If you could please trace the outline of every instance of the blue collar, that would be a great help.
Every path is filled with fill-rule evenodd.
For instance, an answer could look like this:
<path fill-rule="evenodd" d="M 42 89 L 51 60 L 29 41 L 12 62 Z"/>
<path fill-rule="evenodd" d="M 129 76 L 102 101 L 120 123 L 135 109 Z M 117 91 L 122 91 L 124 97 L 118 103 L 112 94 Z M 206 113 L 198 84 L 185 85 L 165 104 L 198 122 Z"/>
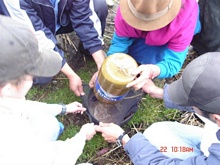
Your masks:
<path fill-rule="evenodd" d="M 50 0 L 54 7 L 56 7 L 58 4 L 60 0 Z"/>

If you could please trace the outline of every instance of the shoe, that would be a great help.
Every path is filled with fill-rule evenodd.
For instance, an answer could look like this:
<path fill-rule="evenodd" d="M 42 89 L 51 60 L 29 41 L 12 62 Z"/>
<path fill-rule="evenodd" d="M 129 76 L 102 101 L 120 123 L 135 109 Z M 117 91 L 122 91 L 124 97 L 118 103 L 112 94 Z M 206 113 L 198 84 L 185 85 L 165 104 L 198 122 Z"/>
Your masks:
<path fill-rule="evenodd" d="M 110 7 L 113 7 L 114 5 L 114 1 L 112 0 L 106 0 L 106 4 Z"/>
<path fill-rule="evenodd" d="M 86 55 L 87 57 L 87 55 L 90 56 L 91 56 L 91 55 L 88 50 L 84 48 L 82 42 L 80 41 L 78 45 L 78 51 L 82 54 Z"/>

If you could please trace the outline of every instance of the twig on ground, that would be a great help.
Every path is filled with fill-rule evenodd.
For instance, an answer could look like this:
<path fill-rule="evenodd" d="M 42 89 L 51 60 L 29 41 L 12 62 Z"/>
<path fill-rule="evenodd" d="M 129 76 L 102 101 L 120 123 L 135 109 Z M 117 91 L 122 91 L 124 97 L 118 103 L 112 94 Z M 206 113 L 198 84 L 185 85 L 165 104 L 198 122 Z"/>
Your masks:
<path fill-rule="evenodd" d="M 190 112 L 185 112 L 185 113 L 181 115 L 181 118 L 180 123 L 191 125 L 202 127 L 204 127 L 204 123 L 200 121 L 199 120 L 198 118 L 194 113 Z"/>
<path fill-rule="evenodd" d="M 113 34 L 113 31 L 106 30 L 104 31 L 112 34 Z"/>
<path fill-rule="evenodd" d="M 104 37 L 110 40 L 112 39 L 112 38 L 106 35 L 104 35 Z"/>
<path fill-rule="evenodd" d="M 160 108 L 158 107 L 163 106 L 163 102 L 161 105 L 160 103 L 157 107 L 156 105 L 156 108 Z"/>
<path fill-rule="evenodd" d="M 113 152 L 119 148 L 121 148 L 117 146 L 117 147 L 114 148 L 108 152 L 101 156 L 104 157 L 108 155 Z M 98 160 L 100 157 L 96 157 L 96 155 L 94 156 L 87 161 L 90 162 Z M 95 157 L 97 158 L 94 158 Z"/>
<path fill-rule="evenodd" d="M 39 101 L 45 97 L 48 93 L 50 91 L 46 91 L 46 93 L 45 91 L 37 101 Z"/>
<path fill-rule="evenodd" d="M 133 122 L 132 123 L 132 124 L 137 134 L 139 132 L 135 126 Z"/>
<path fill-rule="evenodd" d="M 177 114 L 179 111 L 177 109 L 172 119 L 175 119 Z"/>
<path fill-rule="evenodd" d="M 108 9 L 111 11 L 115 14 L 116 14 L 116 11 L 113 9 Z"/>
<path fill-rule="evenodd" d="M 113 22 L 108 22 L 110 21 L 106 22 L 106 24 L 115 25 L 115 23 Z"/>
<path fill-rule="evenodd" d="M 67 34 L 64 34 L 64 35 L 66 39 L 69 43 L 71 45 L 74 47 L 75 51 L 78 51 L 75 45 L 71 40 Z"/>

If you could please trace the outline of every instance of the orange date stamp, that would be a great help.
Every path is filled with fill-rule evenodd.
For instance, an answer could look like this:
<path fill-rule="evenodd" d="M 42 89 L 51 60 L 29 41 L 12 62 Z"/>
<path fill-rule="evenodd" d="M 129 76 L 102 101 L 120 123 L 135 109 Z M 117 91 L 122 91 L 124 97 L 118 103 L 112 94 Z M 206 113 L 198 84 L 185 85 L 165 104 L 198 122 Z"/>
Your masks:
<path fill-rule="evenodd" d="M 160 152 L 193 152 L 194 148 L 193 150 L 193 147 L 181 146 L 168 146 L 170 147 L 166 146 L 161 146 L 160 148 Z"/>

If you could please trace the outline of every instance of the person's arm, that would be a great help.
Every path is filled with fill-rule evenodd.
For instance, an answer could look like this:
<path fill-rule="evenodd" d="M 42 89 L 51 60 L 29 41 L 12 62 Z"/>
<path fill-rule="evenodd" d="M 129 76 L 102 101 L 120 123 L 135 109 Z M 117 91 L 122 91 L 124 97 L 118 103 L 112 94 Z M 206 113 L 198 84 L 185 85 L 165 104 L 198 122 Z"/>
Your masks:
<path fill-rule="evenodd" d="M 148 80 L 142 88 L 143 91 L 148 94 L 152 97 L 154 98 L 163 99 L 164 97 L 164 92 L 163 88 L 161 88 L 159 87 L 154 84 L 153 80 Z"/>
<path fill-rule="evenodd" d="M 133 136 L 130 139 L 127 134 L 124 135 L 122 139 L 123 146 L 126 152 L 132 161 L 134 165 L 144 165 L 148 164 L 153 165 L 159 165 L 157 164 L 164 165 L 206 165 L 210 163 L 214 164 L 219 162 L 219 156 L 220 156 L 218 148 L 220 147 L 220 144 L 214 144 L 209 148 L 210 155 L 211 156 L 207 157 L 203 155 L 195 157 L 189 157 L 188 159 L 184 160 L 174 158 L 170 158 L 166 156 L 163 154 L 164 150 L 159 150 L 153 145 L 149 142 L 143 134 L 139 133 L 138 133 Z M 119 137 L 124 131 L 121 127 L 115 124 L 111 123 L 100 123 L 96 128 L 96 132 L 101 132 L 106 141 L 111 143 L 115 143 L 118 138 L 119 140 Z"/>
<path fill-rule="evenodd" d="M 126 87 L 132 87 L 136 90 L 143 88 L 144 85 L 149 81 L 150 81 L 156 77 L 160 74 L 160 69 L 157 65 L 147 64 L 142 64 L 144 65 L 140 65 L 137 69 L 134 70 L 132 74 L 135 76 L 140 75 L 137 77 L 131 82 L 126 85 Z"/>
<path fill-rule="evenodd" d="M 79 95 L 84 92 L 83 91 L 81 84 L 81 80 L 70 67 L 67 63 L 65 58 L 64 57 L 64 52 L 55 45 L 57 45 L 57 41 L 54 35 L 51 31 L 51 30 L 44 26 L 43 22 L 42 21 L 38 16 L 37 13 L 32 6 L 32 3 L 29 1 L 21 0 L 20 2 L 20 6 L 22 10 L 26 12 L 30 22 L 31 22 L 33 26 L 35 31 L 35 36 L 37 37 L 40 46 L 45 48 L 47 49 L 51 49 L 59 53 L 59 54 L 62 58 L 62 67 L 61 72 L 62 72 L 68 77 L 70 84 L 70 89 L 74 91 L 77 96 L 81 96 Z M 74 78 L 76 78 L 75 83 L 72 82 L 74 82 Z"/>
<path fill-rule="evenodd" d="M 90 88 L 93 88 L 95 84 L 95 82 L 97 78 L 101 67 L 103 62 L 105 59 L 106 53 L 105 55 L 104 51 L 100 50 L 92 54 L 94 60 L 97 66 L 97 69 L 99 69 L 95 72 L 90 80 L 89 84 Z"/>
<path fill-rule="evenodd" d="M 66 165 L 72 165 L 76 164 L 77 160 L 82 153 L 87 140 L 90 140 L 95 134 L 95 127 L 93 123 L 89 123 L 84 125 L 83 125 L 79 132 L 75 134 L 72 138 L 69 138 L 64 141 L 63 140 L 51 141 L 43 141 L 39 139 L 37 139 L 35 134 L 32 135 L 32 137 L 29 136 L 31 132 L 25 132 L 23 128 L 17 130 L 21 133 L 25 133 L 25 134 L 17 136 L 17 138 L 12 142 L 9 144 L 16 144 L 14 145 L 13 146 L 13 152 L 7 152 L 9 158 L 13 155 L 13 159 L 9 159 L 3 163 L 0 159 L 0 163 L 5 164 L 34 164 L 61 165 L 65 164 Z M 17 131 L 13 132 L 11 133 L 17 133 Z M 21 138 L 23 139 L 18 139 Z"/>
<path fill-rule="evenodd" d="M 55 46 L 53 42 L 46 37 L 43 31 L 37 30 L 39 31 L 35 31 L 35 30 L 30 19 L 25 10 L 23 10 L 20 8 L 20 4 L 19 1 L 9 0 L 2 2 L 3 3 L 2 6 L 3 9 L 0 9 L 0 10 L 4 10 L 1 12 L 3 12 L 2 14 L 9 16 L 13 19 L 18 21 L 29 26 L 29 27 L 35 35 L 39 42 L 39 47 L 48 48 L 46 49 L 51 49 L 53 50 Z"/>
<path fill-rule="evenodd" d="M 148 80 L 146 84 L 142 87 L 143 91 L 151 96 L 151 97 L 156 98 L 163 99 L 165 107 L 168 108 L 173 109 L 177 109 L 183 111 L 194 112 L 193 107 L 191 106 L 180 106 L 173 102 L 170 98 L 168 92 L 169 84 L 165 84 L 163 88 L 161 88 L 155 85 L 153 81 L 152 80 Z"/>
<path fill-rule="evenodd" d="M 55 150 L 55 154 L 53 158 L 54 160 L 53 164 L 58 165 L 64 164 L 67 165 L 71 165 L 75 164 L 77 160 L 82 153 L 86 142 L 86 140 L 91 140 L 96 133 L 94 124 L 92 123 L 88 123 L 83 125 L 78 133 L 73 137 L 64 141 L 59 141 L 51 142 Z"/>
<path fill-rule="evenodd" d="M 161 79 L 163 78 L 166 78 L 171 77 L 179 72 L 182 67 L 183 64 L 186 58 L 188 51 L 188 46 L 184 51 L 178 52 L 172 50 L 167 48 L 165 51 L 163 60 L 160 62 L 156 64 L 160 69 L 160 74 L 156 77 Z"/>
<path fill-rule="evenodd" d="M 75 96 L 79 96 L 83 94 L 84 94 L 82 84 L 82 82 L 80 78 L 72 69 L 66 61 L 66 60 L 64 57 L 64 52 L 60 49 L 57 46 L 57 41 L 53 32 L 44 25 L 43 22 L 40 17 L 38 17 L 37 13 L 33 7 L 32 5 L 33 5 L 31 1 L 29 1 L 21 0 L 20 3 L 21 9 L 23 9 L 27 14 L 30 20 L 31 21 L 36 32 L 35 31 L 35 36 L 38 38 L 39 44 L 45 48 L 49 49 L 53 49 L 55 51 L 59 53 L 59 54 L 62 58 L 62 66 L 61 71 L 64 75 L 68 77 L 69 81 L 69 85 L 71 90 L 77 95 Z M 50 9 L 48 6 L 48 10 Z"/>
<path fill-rule="evenodd" d="M 106 55 L 104 51 L 103 50 L 99 50 L 95 52 L 92 54 L 92 55 L 95 62 L 97 66 L 98 71 L 100 69 L 102 64 L 105 59 Z"/>
<path fill-rule="evenodd" d="M 9 0 L 5 1 L 4 0 L 4 4 L 7 9 L 8 12 L 11 18 L 18 21 L 23 23 L 29 26 L 29 27 L 35 35 L 39 42 L 39 47 L 40 47 L 52 50 L 54 49 L 55 45 L 52 40 L 48 39 L 45 34 L 42 30 L 35 30 L 30 19 L 25 10 L 22 9 L 21 10 L 19 1 Z"/>
<path fill-rule="evenodd" d="M 88 50 L 93 57 L 97 65 L 98 70 L 100 67 L 100 65 L 103 61 L 105 57 L 102 46 L 104 43 L 102 35 L 102 30 L 101 23 L 95 11 L 94 10 L 94 6 L 93 1 L 87 0 L 76 0 L 72 2 L 72 7 L 70 11 L 70 19 L 72 23 L 72 26 L 74 30 L 79 37 L 81 42 L 83 43 L 83 47 Z"/>
<path fill-rule="evenodd" d="M 160 151 L 148 141 L 144 135 L 140 133 L 138 133 L 132 137 L 125 145 L 124 148 L 130 158 L 134 164 L 139 165 L 144 165 L 148 164 L 155 165 L 161 164 L 159 165 L 201 165 L 214 164 L 218 164 L 219 162 L 219 156 L 218 147 L 220 147 L 220 144 L 212 144 L 212 145 L 209 149 L 210 153 L 211 154 L 207 157 L 203 155 L 194 157 L 190 157 L 187 159 L 183 160 L 175 158 L 171 158 L 167 157 L 164 155 L 162 150 Z"/>
<path fill-rule="evenodd" d="M 157 78 L 166 78 L 171 77 L 179 72 L 180 68 L 181 69 L 188 52 L 188 48 L 181 52 L 176 52 L 171 50 L 167 48 L 165 51 L 164 59 L 158 63 L 154 65 L 151 64 L 141 65 L 132 73 L 135 75 L 141 75 L 135 79 L 135 80 L 128 84 L 127 83 L 127 87 L 133 87 L 137 90 L 144 87 L 144 83 L 145 84 L 152 79 Z"/>
<path fill-rule="evenodd" d="M 128 53 L 128 48 L 131 46 L 135 39 L 128 37 L 121 37 L 116 34 L 116 32 L 114 32 L 111 42 L 111 44 L 108 50 L 107 55 L 107 56 L 111 55 L 115 53 Z"/>
<path fill-rule="evenodd" d="M 68 77 L 69 81 L 69 85 L 71 90 L 75 92 L 74 93 L 76 94 L 76 96 L 84 95 L 83 87 L 82 85 L 82 81 L 80 77 L 76 74 L 68 64 L 69 63 L 65 63 L 61 70 L 61 72 L 65 74 Z"/>
<path fill-rule="evenodd" d="M 56 116 L 60 114 L 63 110 L 64 107 L 65 113 L 65 114 L 72 113 L 83 113 L 86 109 L 81 103 L 77 102 L 76 101 L 68 104 L 58 103 L 60 104 L 50 104 L 42 102 L 27 100 L 26 101 L 26 105 L 29 107 L 33 107 L 28 110 L 33 114 L 42 114 L 42 115 L 46 113 L 51 115 Z"/>
<path fill-rule="evenodd" d="M 59 54 L 62 58 L 62 65 L 63 67 L 66 63 L 66 60 L 64 56 L 64 52 L 60 49 L 57 47 L 58 43 L 56 38 L 52 31 L 44 25 L 43 21 L 41 19 L 38 15 L 37 10 L 36 12 L 31 1 L 21 0 L 20 0 L 20 6 L 21 10 L 25 11 L 28 18 L 29 18 L 29 22 L 31 22 L 33 27 L 35 31 L 35 35 L 37 38 L 40 46 L 41 46 L 47 49 L 51 49 L 59 53 Z M 46 0 L 45 3 L 48 3 Z M 53 10 L 52 8 L 51 10 Z"/>
<path fill-rule="evenodd" d="M 9 0 L 5 1 L 3 1 L 1 5 L 5 7 L 4 9 L 7 9 L 3 11 L 5 12 L 1 14 L 3 14 L 7 16 L 9 16 L 13 19 L 18 21 L 29 26 L 29 27 L 34 33 L 34 29 L 30 20 L 29 19 L 29 18 L 25 11 L 20 8 L 20 4 L 19 1 Z"/>

